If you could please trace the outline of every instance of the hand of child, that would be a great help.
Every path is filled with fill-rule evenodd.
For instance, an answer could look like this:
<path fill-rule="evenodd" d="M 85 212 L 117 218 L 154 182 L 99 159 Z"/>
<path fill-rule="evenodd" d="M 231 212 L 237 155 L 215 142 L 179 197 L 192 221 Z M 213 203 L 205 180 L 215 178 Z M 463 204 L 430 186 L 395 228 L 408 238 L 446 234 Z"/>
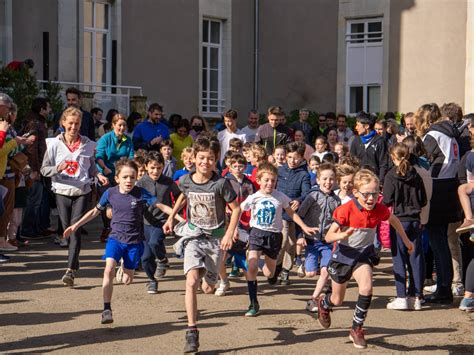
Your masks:
<path fill-rule="evenodd" d="M 171 234 L 173 230 L 173 221 L 167 220 L 165 224 L 163 226 L 163 230 L 165 234 Z"/>
<path fill-rule="evenodd" d="M 317 227 L 311 227 L 306 226 L 302 227 L 303 232 L 308 235 L 312 235 L 318 232 L 319 232 L 319 228 Z"/>
<path fill-rule="evenodd" d="M 290 207 L 293 211 L 297 211 L 297 209 L 298 209 L 300 205 L 299 201 L 295 200 L 294 200 L 290 202 Z"/>
<path fill-rule="evenodd" d="M 238 231 L 237 228 L 236 228 L 233 235 L 232 239 L 234 243 L 238 241 L 239 239 Z"/>
<path fill-rule="evenodd" d="M 227 236 L 224 236 L 221 241 L 221 246 L 220 244 L 221 250 L 222 250 L 226 251 L 231 249 L 233 242 L 232 238 Z"/>
<path fill-rule="evenodd" d="M 68 167 L 68 164 L 64 161 L 57 166 L 57 170 L 58 172 L 62 172 L 64 170 Z"/>
<path fill-rule="evenodd" d="M 408 252 L 411 255 L 414 251 L 414 245 L 410 240 L 409 245 L 406 245 Z"/>
<path fill-rule="evenodd" d="M 63 238 L 65 239 L 70 237 L 71 234 L 75 232 L 76 228 L 75 229 L 75 225 L 72 225 L 70 226 L 64 230 L 63 234 Z"/>
<path fill-rule="evenodd" d="M 344 239 L 348 237 L 354 233 L 355 229 L 356 228 L 349 227 L 348 229 L 343 232 L 342 231 L 343 238 L 341 239 Z"/>
<path fill-rule="evenodd" d="M 109 181 L 107 177 L 101 174 L 97 174 L 97 177 L 99 181 L 102 186 L 107 186 L 109 185 Z"/>
<path fill-rule="evenodd" d="M 305 238 L 299 238 L 297 241 L 297 245 L 304 247 L 307 246 L 307 243 Z"/>

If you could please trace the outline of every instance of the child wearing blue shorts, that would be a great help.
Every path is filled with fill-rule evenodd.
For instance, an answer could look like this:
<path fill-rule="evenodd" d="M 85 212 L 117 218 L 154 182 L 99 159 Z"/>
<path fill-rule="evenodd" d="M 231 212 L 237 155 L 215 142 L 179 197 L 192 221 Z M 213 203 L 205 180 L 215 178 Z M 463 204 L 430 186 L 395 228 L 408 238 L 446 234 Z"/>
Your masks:
<path fill-rule="evenodd" d="M 106 190 L 95 207 L 87 213 L 77 222 L 65 229 L 63 237 L 68 237 L 82 226 L 101 214 L 109 204 L 112 208 L 111 229 L 103 257 L 106 261 L 103 280 L 103 290 L 104 308 L 101 323 L 106 324 L 113 322 L 111 302 L 116 265 L 123 258 L 123 274 L 122 281 L 126 286 L 133 281 L 134 270 L 138 267 L 144 248 L 143 244 L 144 234 L 143 217 L 145 209 L 149 206 L 156 204 L 156 197 L 152 196 L 148 191 L 134 185 L 137 179 L 138 167 L 134 162 L 124 157 L 116 163 L 116 174 L 115 178 L 117 185 Z"/>
<path fill-rule="evenodd" d="M 297 242 L 298 245 L 306 247 L 305 258 L 305 275 L 309 277 L 314 277 L 317 273 L 319 263 L 320 269 L 320 275 L 311 299 L 307 302 L 306 309 L 311 312 L 317 312 L 317 300 L 322 291 L 329 279 L 329 275 L 327 269 L 331 256 L 332 248 L 332 244 L 325 242 L 325 236 L 333 221 L 333 212 L 341 203 L 340 199 L 333 191 L 336 180 L 336 170 L 333 164 L 327 163 L 322 163 L 317 170 L 317 184 L 306 197 L 298 210 L 298 214 L 308 226 L 318 228 L 316 234 L 300 236 Z"/>

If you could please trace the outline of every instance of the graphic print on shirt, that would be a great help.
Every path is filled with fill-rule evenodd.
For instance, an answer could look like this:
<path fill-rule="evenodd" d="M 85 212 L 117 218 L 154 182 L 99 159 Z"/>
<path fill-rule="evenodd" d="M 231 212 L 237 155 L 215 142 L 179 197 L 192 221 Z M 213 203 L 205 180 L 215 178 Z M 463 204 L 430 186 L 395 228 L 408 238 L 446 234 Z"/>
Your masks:
<path fill-rule="evenodd" d="M 189 192 L 188 201 L 190 214 L 189 218 L 191 223 L 196 226 L 203 229 L 214 229 L 218 227 L 217 214 L 216 210 L 215 197 L 215 193 L 203 193 Z"/>
<path fill-rule="evenodd" d="M 257 207 L 257 225 L 263 227 L 270 227 L 273 225 L 276 213 L 276 208 L 274 204 L 270 201 L 269 200 L 265 200 L 261 202 L 260 202 Z"/>
<path fill-rule="evenodd" d="M 67 165 L 66 169 L 64 170 L 67 175 L 75 177 L 78 172 L 79 166 L 79 165 L 77 161 L 67 160 L 65 162 Z"/>

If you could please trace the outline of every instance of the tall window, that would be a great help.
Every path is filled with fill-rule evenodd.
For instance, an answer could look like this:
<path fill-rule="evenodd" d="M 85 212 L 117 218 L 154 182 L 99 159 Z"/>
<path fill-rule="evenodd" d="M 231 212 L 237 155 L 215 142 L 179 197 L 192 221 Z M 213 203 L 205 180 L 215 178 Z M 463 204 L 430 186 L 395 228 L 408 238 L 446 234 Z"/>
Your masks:
<path fill-rule="evenodd" d="M 222 21 L 206 19 L 204 19 L 202 23 L 202 96 L 202 103 L 201 108 L 203 114 L 218 114 L 222 113 L 224 105 L 224 101 L 222 93 Z"/>
<path fill-rule="evenodd" d="M 346 51 L 347 55 L 346 66 L 346 112 L 353 114 L 362 110 L 370 112 L 379 112 L 380 110 L 382 81 L 383 77 L 383 42 L 382 19 L 380 18 L 347 21 L 346 38 Z"/>
<path fill-rule="evenodd" d="M 99 84 L 109 84 L 111 76 L 111 65 L 110 4 L 104 1 L 96 0 L 86 0 L 84 3 L 84 37 L 83 63 L 84 83 L 98 84 L 100 85 L 91 85 L 91 91 L 105 91 L 106 89 Z"/>

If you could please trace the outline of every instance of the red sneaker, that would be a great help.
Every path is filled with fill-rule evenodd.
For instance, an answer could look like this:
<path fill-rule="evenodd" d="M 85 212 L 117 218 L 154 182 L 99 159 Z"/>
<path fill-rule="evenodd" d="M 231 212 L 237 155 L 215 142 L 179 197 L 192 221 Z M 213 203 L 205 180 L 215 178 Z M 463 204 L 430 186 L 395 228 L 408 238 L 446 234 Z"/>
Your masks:
<path fill-rule="evenodd" d="M 360 326 L 355 329 L 351 328 L 349 336 L 349 338 L 353 343 L 354 347 L 359 349 L 363 349 L 367 348 L 367 344 L 365 340 L 363 328 Z"/>
<path fill-rule="evenodd" d="M 319 296 L 318 303 L 318 320 L 322 327 L 326 329 L 330 327 L 331 323 L 331 319 L 330 314 L 331 310 L 329 309 L 324 308 L 323 303 L 323 301 L 325 296 L 326 295 L 322 294 Z"/>

